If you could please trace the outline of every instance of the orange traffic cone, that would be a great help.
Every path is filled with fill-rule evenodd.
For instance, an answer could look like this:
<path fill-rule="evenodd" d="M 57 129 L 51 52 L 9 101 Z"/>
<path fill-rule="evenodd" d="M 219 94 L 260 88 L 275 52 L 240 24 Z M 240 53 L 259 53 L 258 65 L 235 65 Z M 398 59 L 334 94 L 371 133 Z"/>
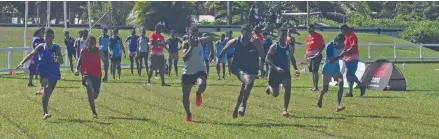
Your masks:
<path fill-rule="evenodd" d="M 11 73 L 13 78 L 14 77 L 16 76 L 16 70 L 15 69 L 11 71 L 13 72 Z"/>

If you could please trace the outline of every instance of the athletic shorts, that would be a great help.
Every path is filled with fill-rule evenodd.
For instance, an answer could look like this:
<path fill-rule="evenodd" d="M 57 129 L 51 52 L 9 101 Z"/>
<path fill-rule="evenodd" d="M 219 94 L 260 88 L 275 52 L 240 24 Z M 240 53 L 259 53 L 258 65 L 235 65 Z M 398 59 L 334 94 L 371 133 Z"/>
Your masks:
<path fill-rule="evenodd" d="M 288 70 L 283 73 L 280 73 L 271 69 L 270 70 L 268 76 L 268 83 L 271 87 L 275 87 L 273 88 L 279 87 L 280 84 L 285 80 L 291 80 L 291 72 Z"/>
<path fill-rule="evenodd" d="M 160 69 L 164 69 L 165 67 L 165 60 L 164 56 L 151 56 L 150 59 L 151 60 L 150 65 L 150 69 L 155 70 Z"/>
<path fill-rule="evenodd" d="M 181 79 L 182 85 L 192 85 L 196 84 L 197 80 L 197 79 L 201 78 L 205 78 L 207 81 L 207 76 L 206 72 L 202 71 L 199 72 L 195 73 L 197 74 L 183 74 Z"/>
<path fill-rule="evenodd" d="M 105 57 L 108 58 L 109 56 L 109 52 L 107 51 L 102 51 Z"/>
<path fill-rule="evenodd" d="M 98 93 L 100 92 L 101 82 L 101 78 L 97 77 L 98 76 L 88 75 L 83 75 L 82 80 L 82 86 L 83 84 L 86 88 L 87 86 L 86 80 L 89 79 L 91 80 L 92 86 L 93 91 Z"/>
<path fill-rule="evenodd" d="M 121 61 L 121 56 L 114 57 L 114 55 L 111 59 L 112 62 L 116 62 L 120 63 Z"/>
<path fill-rule="evenodd" d="M 356 73 L 358 66 L 358 62 L 360 61 L 356 60 L 352 60 L 352 61 L 345 62 L 346 68 L 346 78 L 348 82 L 354 82 L 356 77 L 355 73 Z"/>
<path fill-rule="evenodd" d="M 29 68 L 29 74 L 34 75 L 38 75 L 38 71 L 37 66 L 38 68 L 38 62 L 35 61 L 31 59 L 30 61 Z"/>
<path fill-rule="evenodd" d="M 332 80 L 333 79 L 337 81 L 337 79 L 338 79 L 343 76 L 341 74 L 339 71 L 338 73 L 330 74 L 324 74 L 323 77 L 323 85 L 329 85 L 329 84 Z"/>
<path fill-rule="evenodd" d="M 49 76 L 48 76 L 44 74 L 40 74 L 39 77 L 40 75 L 40 82 L 42 85 L 42 82 L 44 79 L 48 79 L 48 85 L 46 89 L 48 89 L 52 91 L 53 91 L 56 86 L 57 82 L 57 80 L 50 79 Z"/>
<path fill-rule="evenodd" d="M 138 52 L 138 53 L 137 57 L 142 58 L 148 57 L 149 56 L 149 52 Z"/>
<path fill-rule="evenodd" d="M 319 67 L 322 60 L 322 56 L 321 55 L 319 56 L 314 58 L 310 60 L 308 64 L 308 68 L 310 72 L 317 72 L 319 71 Z"/>
<path fill-rule="evenodd" d="M 170 52 L 168 58 L 170 60 L 178 60 L 179 58 L 178 52 Z"/>
<path fill-rule="evenodd" d="M 129 56 L 130 54 L 130 57 L 135 57 L 137 54 L 137 52 L 130 52 Z"/>
<path fill-rule="evenodd" d="M 246 75 L 250 75 L 250 80 L 253 81 L 258 77 L 258 74 L 250 74 L 247 72 L 240 69 L 238 69 L 233 73 L 242 83 L 244 80 L 244 76 Z"/>
<path fill-rule="evenodd" d="M 332 63 L 328 62 L 325 62 L 323 65 L 322 70 L 323 68 L 322 73 L 324 75 L 331 75 L 335 74 L 340 73 L 340 67 L 338 61 L 336 61 Z"/>

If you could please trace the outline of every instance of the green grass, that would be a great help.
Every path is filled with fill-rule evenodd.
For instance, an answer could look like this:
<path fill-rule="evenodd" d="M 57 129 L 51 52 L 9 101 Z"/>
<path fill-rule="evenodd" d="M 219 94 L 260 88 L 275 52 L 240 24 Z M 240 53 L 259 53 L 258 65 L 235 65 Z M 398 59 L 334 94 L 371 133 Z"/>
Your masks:
<path fill-rule="evenodd" d="M 406 78 L 409 90 L 405 92 L 379 91 L 368 91 L 365 97 L 359 97 L 359 90 L 354 90 L 355 98 L 343 98 L 343 104 L 347 109 L 339 113 L 335 113 L 336 92 L 335 87 L 331 87 L 325 98 L 323 108 L 319 109 L 315 107 L 317 93 L 309 91 L 311 80 L 310 73 L 302 74 L 300 80 L 293 81 L 292 97 L 289 110 L 292 116 L 287 118 L 281 116 L 283 105 L 283 93 L 277 98 L 265 95 L 266 79 L 257 80 L 249 100 L 246 116 L 236 119 L 232 119 L 232 113 L 240 85 L 235 77 L 226 77 L 226 80 L 216 81 L 213 67 L 208 80 L 208 87 L 204 95 L 204 103 L 200 108 L 193 105 L 195 100 L 193 92 L 191 96 L 191 105 L 194 123 L 189 124 L 183 123 L 184 111 L 181 101 L 180 77 L 171 76 L 165 79 L 172 87 L 160 87 L 158 79 L 153 79 L 153 86 L 146 86 L 146 77 L 142 77 L 129 75 L 128 68 L 123 70 L 122 80 L 111 80 L 107 83 L 102 83 L 102 92 L 96 103 L 100 119 L 93 120 L 88 104 L 85 90 L 80 81 L 80 77 L 76 77 L 68 71 L 63 71 L 62 76 L 51 98 L 49 110 L 53 117 L 46 121 L 42 121 L 41 96 L 35 96 L 36 88 L 26 87 L 28 75 L 20 74 L 13 78 L 8 75 L 0 75 L 1 92 L 0 97 L 0 138 L 366 138 L 439 138 L 439 121 L 437 117 L 439 110 L 439 97 L 437 85 L 438 71 L 432 70 L 439 66 L 431 64 L 407 64 L 405 69 L 401 69 Z"/>
<path fill-rule="evenodd" d="M 16 27 L 0 27 L 0 44 L 0 48 L 9 47 L 23 47 L 23 33 L 24 29 Z M 372 43 L 377 44 L 412 44 L 409 42 L 401 39 L 383 35 L 375 34 L 357 33 L 359 39 L 359 43 L 362 44 Z M 372 58 L 393 58 L 393 47 L 372 47 L 371 51 L 372 50 L 371 54 Z M 414 46 L 412 47 L 403 47 L 397 49 L 397 53 L 398 57 L 413 58 L 419 58 L 419 46 Z M 53 28 L 56 34 L 55 42 L 64 45 L 63 42 L 64 37 L 63 32 L 63 28 Z M 7 52 L 0 52 L 0 68 L 7 68 Z M 339 33 L 333 32 L 323 32 L 324 40 L 327 42 L 331 41 Z M 438 57 L 438 53 L 432 50 L 428 49 L 424 49 L 424 57 Z M 18 64 L 23 57 L 23 52 L 14 52 L 14 65 Z M 295 54 L 297 58 L 304 58 L 305 49 L 302 47 L 298 47 Z M 31 44 L 33 31 L 37 28 L 29 28 L 27 35 L 27 43 L 29 47 Z M 304 43 L 305 40 L 308 34 L 307 32 L 299 32 L 303 35 L 295 37 L 298 42 Z M 70 34 L 75 38 L 77 38 L 77 33 L 81 28 L 69 28 Z M 367 47 L 360 47 L 360 53 L 362 58 L 367 58 Z M 129 30 L 120 30 L 120 36 L 124 39 L 130 34 Z M 93 29 L 92 33 L 96 36 L 100 36 L 102 30 L 98 29 Z M 233 36 L 237 37 L 241 34 L 238 32 L 234 32 Z M 123 59 L 123 63 L 128 63 L 130 59 Z M 218 39 L 220 33 L 214 33 L 215 37 Z M 165 35 L 166 39 L 168 36 L 166 33 Z M 147 32 L 148 35 L 151 32 Z M 272 37 L 276 38 L 275 36 Z"/>

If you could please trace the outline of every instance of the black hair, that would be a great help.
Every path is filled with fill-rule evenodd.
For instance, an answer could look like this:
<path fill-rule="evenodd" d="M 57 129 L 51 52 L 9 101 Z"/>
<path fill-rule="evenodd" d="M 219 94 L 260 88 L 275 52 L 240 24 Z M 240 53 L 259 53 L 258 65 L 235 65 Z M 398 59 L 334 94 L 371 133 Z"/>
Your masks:
<path fill-rule="evenodd" d="M 199 32 L 198 27 L 194 25 L 190 26 L 190 27 L 188 31 L 189 31 L 189 34 L 197 32 Z"/>
<path fill-rule="evenodd" d="M 344 24 L 340 26 L 340 30 L 344 31 L 344 30 L 348 31 L 353 29 L 353 28 L 348 26 L 347 24 Z"/>
<path fill-rule="evenodd" d="M 155 29 L 160 28 L 161 28 L 162 25 L 157 24 L 156 26 L 155 24 Z"/>
<path fill-rule="evenodd" d="M 241 30 L 250 29 L 254 28 L 251 26 L 253 25 L 247 24 L 245 24 L 241 26 Z"/>
<path fill-rule="evenodd" d="M 107 28 L 103 28 L 102 30 L 107 32 L 109 30 Z"/>
<path fill-rule="evenodd" d="M 36 29 L 33 35 L 35 37 L 39 36 L 38 35 L 42 30 L 42 28 L 38 28 L 37 31 Z"/>
<path fill-rule="evenodd" d="M 89 37 L 88 35 L 87 42 L 91 42 L 89 41 L 94 40 L 96 43 L 96 37 L 95 37 L 91 35 Z"/>
<path fill-rule="evenodd" d="M 225 38 L 225 34 L 223 33 L 219 36 L 223 37 L 224 36 Z"/>
<path fill-rule="evenodd" d="M 118 28 L 114 28 L 113 31 L 114 32 L 118 32 L 119 29 Z"/>
<path fill-rule="evenodd" d="M 51 29 L 49 28 L 45 30 L 45 34 L 54 34 L 54 31 Z"/>
<path fill-rule="evenodd" d="M 69 34 L 69 32 L 68 31 L 64 31 L 64 35 Z"/>

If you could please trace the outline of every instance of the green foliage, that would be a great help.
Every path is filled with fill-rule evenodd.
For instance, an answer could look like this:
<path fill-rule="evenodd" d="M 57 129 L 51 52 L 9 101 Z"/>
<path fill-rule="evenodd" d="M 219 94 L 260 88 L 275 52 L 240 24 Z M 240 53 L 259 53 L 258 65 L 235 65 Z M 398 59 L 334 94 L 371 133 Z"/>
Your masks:
<path fill-rule="evenodd" d="M 409 27 L 404 30 L 402 34 L 402 38 L 410 41 L 416 43 L 438 43 L 439 41 L 439 24 L 438 22 L 430 21 L 421 21 L 410 25 Z"/>

